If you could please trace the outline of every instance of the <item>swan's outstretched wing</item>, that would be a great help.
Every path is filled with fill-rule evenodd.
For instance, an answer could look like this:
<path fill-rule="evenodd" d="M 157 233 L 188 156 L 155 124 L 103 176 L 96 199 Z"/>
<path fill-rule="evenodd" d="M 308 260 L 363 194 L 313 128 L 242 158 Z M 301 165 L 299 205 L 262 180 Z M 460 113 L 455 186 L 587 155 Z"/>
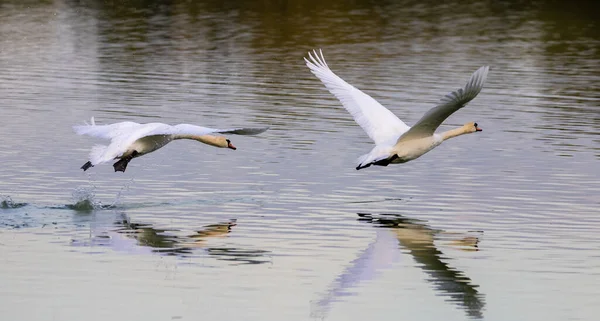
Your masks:
<path fill-rule="evenodd" d="M 483 66 L 473 73 L 465 87 L 452 92 L 441 99 L 440 104 L 428 111 L 418 122 L 399 138 L 398 142 L 407 139 L 416 139 L 431 136 L 444 120 L 452 114 L 464 106 L 470 101 L 476 97 L 482 89 L 488 75 L 489 67 Z"/>
<path fill-rule="evenodd" d="M 139 138 L 147 136 L 162 135 L 189 135 L 200 136 L 216 132 L 219 130 L 217 129 L 187 124 L 179 124 L 174 126 L 158 123 L 154 123 L 152 124 L 144 124 L 144 126 L 148 126 L 148 130 L 141 132 L 135 133 L 143 136 L 137 137 Z"/>
<path fill-rule="evenodd" d="M 90 160 L 93 166 L 98 164 L 111 161 L 122 156 L 130 147 L 134 142 L 141 138 L 150 136 L 169 135 L 173 130 L 173 126 L 160 123 L 149 123 L 147 124 L 136 124 L 139 126 L 123 127 L 122 131 L 117 135 L 114 135 L 111 139 L 111 143 L 107 146 L 97 145 L 90 154 Z M 108 127 L 112 125 L 104 125 Z"/>
<path fill-rule="evenodd" d="M 270 128 L 268 127 L 264 127 L 262 128 L 240 128 L 221 130 L 217 130 L 218 133 L 228 134 L 243 135 L 256 135 L 264 132 Z"/>
<path fill-rule="evenodd" d="M 165 134 L 181 134 L 196 135 L 200 136 L 212 133 L 230 134 L 241 135 L 256 135 L 268 130 L 268 127 L 264 128 L 244 128 L 222 129 L 216 129 L 210 128 L 187 124 L 180 124 L 178 125 L 172 126 L 172 132 Z"/>
<path fill-rule="evenodd" d="M 85 125 L 77 125 L 73 126 L 74 131 L 79 135 L 86 135 L 106 139 L 112 139 L 119 136 L 133 132 L 141 126 L 141 124 L 129 121 L 105 125 L 96 125 L 93 116 L 89 125 L 86 121 Z"/>
<path fill-rule="evenodd" d="M 216 129 L 187 124 L 181 124 L 173 126 L 159 123 L 143 124 L 132 122 L 123 122 L 105 125 L 96 125 L 93 116 L 90 124 L 72 126 L 76 133 L 80 135 L 87 135 L 112 140 L 116 138 L 121 138 L 126 137 L 134 141 L 142 137 L 156 135 L 175 135 L 179 134 L 194 135 L 200 136 L 212 133 L 217 133 L 241 135 L 256 135 L 268 130 L 268 127 L 264 128 L 245 128 L 223 129 Z"/>
<path fill-rule="evenodd" d="M 382 144 L 394 144 L 398 137 L 410 128 L 391 112 L 370 96 L 351 85 L 346 82 L 331 71 L 325 61 L 322 52 L 318 53 L 314 50 L 313 53 L 308 53 L 310 59 L 304 58 L 312 73 L 318 77 L 332 94 L 338 98 L 348 112 L 352 115 L 354 119 L 377 145 Z"/>

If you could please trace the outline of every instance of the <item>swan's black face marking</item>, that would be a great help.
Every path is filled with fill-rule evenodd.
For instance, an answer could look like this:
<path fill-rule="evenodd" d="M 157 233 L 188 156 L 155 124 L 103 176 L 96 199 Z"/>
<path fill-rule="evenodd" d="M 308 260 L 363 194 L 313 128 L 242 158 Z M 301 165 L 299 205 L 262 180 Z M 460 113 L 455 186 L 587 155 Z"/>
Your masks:
<path fill-rule="evenodd" d="M 474 123 L 475 129 L 476 127 L 476 132 L 481 132 L 482 130 L 483 129 L 479 128 L 477 123 Z"/>
<path fill-rule="evenodd" d="M 227 147 L 231 149 L 236 150 L 237 148 L 233 145 L 232 145 L 230 140 L 228 139 L 226 139 L 226 141 L 228 145 Z"/>

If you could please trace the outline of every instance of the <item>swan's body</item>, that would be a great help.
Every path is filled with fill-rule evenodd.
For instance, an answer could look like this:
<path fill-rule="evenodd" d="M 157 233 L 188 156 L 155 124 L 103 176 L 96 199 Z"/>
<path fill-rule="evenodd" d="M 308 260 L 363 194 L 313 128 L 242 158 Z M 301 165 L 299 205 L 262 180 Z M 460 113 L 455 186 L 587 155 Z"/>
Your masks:
<path fill-rule="evenodd" d="M 386 166 L 392 163 L 403 163 L 418 158 L 450 138 L 469 133 L 481 131 L 476 122 L 470 122 L 459 128 L 438 134 L 434 132 L 446 118 L 456 111 L 463 107 L 481 91 L 489 70 L 488 66 L 481 67 L 472 75 L 465 87 L 447 94 L 441 101 L 439 105 L 429 110 L 413 127 L 409 127 L 390 111 L 368 95 L 346 82 L 331 71 L 325 61 L 322 52 L 309 53 L 309 59 L 305 58 L 306 64 L 310 69 L 324 84 L 329 91 L 340 100 L 345 108 L 375 143 L 376 145 L 369 153 L 359 157 L 356 170 L 375 165 Z"/>
<path fill-rule="evenodd" d="M 109 146 L 97 145 L 92 148 L 88 162 L 81 167 L 84 171 L 93 166 L 119 159 L 113 166 L 115 170 L 124 172 L 129 161 L 134 158 L 139 157 L 157 150 L 174 140 L 181 139 L 192 139 L 215 147 L 236 149 L 229 140 L 222 136 L 214 136 L 209 134 L 217 133 L 247 135 L 254 135 L 264 132 L 267 128 L 214 129 L 186 124 L 181 124 L 173 126 L 160 123 L 141 124 L 133 122 L 123 122 L 106 125 L 96 125 L 93 117 L 90 124 L 72 126 L 78 135 L 87 135 L 111 140 Z"/>

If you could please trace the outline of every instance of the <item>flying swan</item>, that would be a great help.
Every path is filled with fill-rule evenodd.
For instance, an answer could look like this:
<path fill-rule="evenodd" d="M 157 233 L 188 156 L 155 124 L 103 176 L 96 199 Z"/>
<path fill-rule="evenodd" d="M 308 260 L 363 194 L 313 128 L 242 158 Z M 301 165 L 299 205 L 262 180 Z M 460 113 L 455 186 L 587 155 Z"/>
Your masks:
<path fill-rule="evenodd" d="M 198 141 L 215 147 L 235 149 L 230 140 L 222 136 L 209 135 L 215 133 L 245 135 L 256 135 L 265 131 L 269 128 L 247 128 L 225 129 L 214 129 L 187 124 L 169 125 L 161 123 L 153 123 L 141 124 L 133 122 L 123 122 L 105 125 L 96 125 L 93 116 L 90 124 L 72 126 L 74 130 L 78 135 L 86 135 L 110 140 L 110 145 L 95 145 L 90 152 L 89 159 L 81 168 L 85 171 L 91 167 L 114 160 L 118 160 L 113 166 L 115 171 L 124 172 L 129 162 L 134 158 L 153 152 L 174 140 L 181 139 L 189 139 Z"/>
<path fill-rule="evenodd" d="M 319 78 L 330 92 L 340 100 L 344 107 L 375 143 L 375 147 L 367 154 L 358 158 L 357 170 L 373 165 L 386 166 L 392 163 L 404 163 L 416 159 L 439 145 L 446 140 L 460 135 L 482 131 L 475 122 L 469 122 L 461 127 L 438 134 L 434 132 L 446 118 L 464 106 L 478 95 L 484 84 L 489 70 L 488 66 L 480 67 L 470 78 L 465 87 L 452 92 L 446 95 L 437 106 L 431 109 L 412 127 L 408 126 L 391 112 L 371 97 L 343 80 L 330 70 L 321 51 L 318 53 L 314 50 L 308 53 L 309 59 L 304 59 L 311 72 Z"/>

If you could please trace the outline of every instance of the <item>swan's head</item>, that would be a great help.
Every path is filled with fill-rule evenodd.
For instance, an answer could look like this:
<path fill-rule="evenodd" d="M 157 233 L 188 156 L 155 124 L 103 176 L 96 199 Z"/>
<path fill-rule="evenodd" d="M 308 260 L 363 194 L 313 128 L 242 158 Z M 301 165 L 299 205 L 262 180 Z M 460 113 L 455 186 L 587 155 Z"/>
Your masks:
<path fill-rule="evenodd" d="M 225 137 L 221 136 L 205 135 L 201 135 L 203 136 L 197 136 L 193 138 L 197 140 L 197 141 L 213 146 L 223 148 L 229 148 L 235 150 L 236 150 L 236 147 L 232 144 L 230 140 Z"/>
<path fill-rule="evenodd" d="M 225 147 L 235 150 L 238 149 L 233 145 L 232 145 L 230 140 L 229 139 L 225 139 L 227 146 Z"/>
<path fill-rule="evenodd" d="M 483 130 L 477 126 L 479 125 L 475 122 L 469 122 L 463 126 L 465 129 L 467 133 L 470 133 L 479 132 Z"/>

